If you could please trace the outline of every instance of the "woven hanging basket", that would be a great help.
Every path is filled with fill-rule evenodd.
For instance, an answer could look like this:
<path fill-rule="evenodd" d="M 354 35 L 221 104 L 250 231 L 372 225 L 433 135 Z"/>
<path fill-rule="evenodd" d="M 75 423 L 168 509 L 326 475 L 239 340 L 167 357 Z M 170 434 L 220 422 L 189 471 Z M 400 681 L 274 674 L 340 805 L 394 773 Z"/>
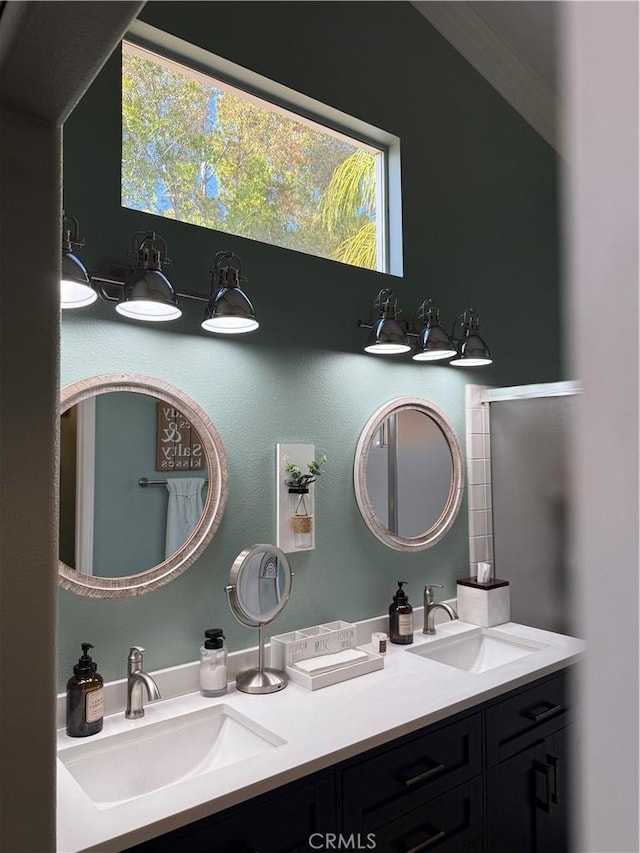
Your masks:
<path fill-rule="evenodd" d="M 292 520 L 294 533 L 297 534 L 308 534 L 312 532 L 313 528 L 313 515 L 294 515 Z"/>

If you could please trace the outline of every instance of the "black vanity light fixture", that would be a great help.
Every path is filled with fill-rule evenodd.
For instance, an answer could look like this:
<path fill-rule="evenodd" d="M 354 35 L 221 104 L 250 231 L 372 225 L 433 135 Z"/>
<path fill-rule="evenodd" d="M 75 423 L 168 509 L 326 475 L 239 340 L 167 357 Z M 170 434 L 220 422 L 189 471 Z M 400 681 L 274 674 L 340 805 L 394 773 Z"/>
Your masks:
<path fill-rule="evenodd" d="M 79 224 L 76 218 L 63 211 L 62 220 L 62 248 L 60 294 L 62 308 L 71 309 L 87 306 L 96 301 L 97 294 L 93 287 L 88 273 L 84 265 L 75 254 L 73 250 L 84 246 L 84 241 L 79 236 Z"/>
<path fill-rule="evenodd" d="M 411 359 L 420 362 L 432 362 L 449 360 L 449 364 L 459 367 L 475 367 L 491 364 L 492 360 L 488 346 L 478 333 L 479 321 L 477 312 L 471 308 L 464 311 L 454 322 L 450 336 L 441 326 L 439 308 L 433 299 L 425 299 L 417 309 L 411 323 L 398 320 L 400 311 L 395 294 L 389 289 L 382 289 L 374 301 L 368 322 L 359 321 L 358 326 L 371 329 L 364 349 L 367 353 L 387 355 L 407 352 L 411 350 L 409 339 L 415 340 Z"/>
<path fill-rule="evenodd" d="M 73 234 L 70 229 L 63 231 L 62 281 L 61 288 L 63 308 L 80 307 L 91 304 L 99 295 L 103 300 L 115 303 L 116 312 L 125 317 L 146 322 L 164 322 L 177 319 L 183 314 L 178 300 L 184 298 L 207 303 L 201 327 L 210 332 L 227 335 L 251 332 L 259 327 L 254 307 L 241 286 L 245 283 L 240 258 L 232 252 L 217 252 L 211 272 L 210 297 L 176 291 L 162 269 L 172 263 L 167 256 L 166 240 L 154 231 L 139 231 L 133 235 L 129 252 L 129 265 L 108 263 L 90 274 L 72 252 L 72 247 L 85 245 L 79 240 L 77 219 L 64 215 L 75 224 Z"/>
<path fill-rule="evenodd" d="M 421 321 L 424 326 L 417 336 L 412 359 L 416 361 L 436 361 L 451 358 L 456 355 L 456 348 L 450 337 L 440 325 L 439 319 L 440 315 L 439 308 L 431 298 L 423 301 L 418 310 L 414 324 L 415 329 Z"/>
<path fill-rule="evenodd" d="M 145 232 L 141 231 L 133 235 L 129 256 L 133 269 L 125 280 L 116 308 L 117 312 L 126 317 L 151 322 L 164 322 L 179 318 L 182 312 L 178 305 L 177 295 L 162 269 L 163 263 L 170 266 L 171 262 L 167 255 L 166 242 L 161 236 L 152 231 Z"/>
<path fill-rule="evenodd" d="M 359 326 L 371 329 L 364 350 L 369 353 L 386 355 L 404 353 L 411 349 L 406 332 L 398 318 L 400 313 L 397 298 L 391 289 L 386 288 L 381 290 L 371 306 L 369 323 L 360 322 Z"/>
<path fill-rule="evenodd" d="M 483 339 L 478 333 L 480 326 L 478 314 L 474 309 L 469 308 L 454 321 L 454 330 L 456 326 L 461 327 L 461 335 L 457 341 L 457 354 L 450 362 L 451 366 L 466 367 L 484 366 L 493 363 L 489 348 Z"/>
<path fill-rule="evenodd" d="M 208 331 L 221 334 L 243 334 L 256 330 L 259 326 L 253 305 L 240 286 L 246 282 L 246 278 L 242 276 L 242 265 L 239 257 L 232 252 L 217 252 L 214 261 L 214 266 L 211 271 L 210 294 L 201 327 Z"/>

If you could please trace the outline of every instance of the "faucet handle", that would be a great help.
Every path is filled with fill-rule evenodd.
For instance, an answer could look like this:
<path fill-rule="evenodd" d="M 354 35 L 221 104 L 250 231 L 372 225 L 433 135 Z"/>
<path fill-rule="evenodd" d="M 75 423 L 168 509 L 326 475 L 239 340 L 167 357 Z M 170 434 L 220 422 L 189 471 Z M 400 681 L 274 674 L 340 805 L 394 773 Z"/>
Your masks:
<path fill-rule="evenodd" d="M 444 588 L 444 584 L 437 584 L 431 583 L 426 585 L 425 586 L 424 591 L 425 607 L 434 603 L 434 588 Z"/>
<path fill-rule="evenodd" d="M 143 655 L 146 650 L 144 647 L 138 646 L 131 646 L 129 652 L 128 659 L 130 662 L 134 662 L 138 663 L 142 662 Z"/>

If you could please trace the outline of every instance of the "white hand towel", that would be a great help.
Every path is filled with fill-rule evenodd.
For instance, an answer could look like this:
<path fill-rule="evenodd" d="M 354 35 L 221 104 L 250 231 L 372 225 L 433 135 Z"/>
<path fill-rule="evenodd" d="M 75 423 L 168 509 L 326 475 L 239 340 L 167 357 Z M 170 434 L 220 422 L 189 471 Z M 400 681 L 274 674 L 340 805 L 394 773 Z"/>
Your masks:
<path fill-rule="evenodd" d="M 167 488 L 169 495 L 167 513 L 165 557 L 167 558 L 177 551 L 188 539 L 198 522 L 203 512 L 202 488 L 205 483 L 205 478 L 172 478 L 167 480 Z"/>

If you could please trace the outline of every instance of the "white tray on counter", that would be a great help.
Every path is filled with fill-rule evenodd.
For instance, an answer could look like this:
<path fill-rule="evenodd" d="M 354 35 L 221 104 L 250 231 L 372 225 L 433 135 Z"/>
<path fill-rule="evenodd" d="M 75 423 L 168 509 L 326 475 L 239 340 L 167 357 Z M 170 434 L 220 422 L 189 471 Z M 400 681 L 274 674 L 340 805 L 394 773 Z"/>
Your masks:
<path fill-rule="evenodd" d="M 315 674 L 306 672 L 300 669 L 294 664 L 286 666 L 286 673 L 291 681 L 309 690 L 315 690 L 375 671 L 383 669 L 384 665 L 384 657 L 361 647 L 356 647 L 367 654 L 367 658 L 342 665 L 330 670 L 326 670 Z"/>
<path fill-rule="evenodd" d="M 294 664 L 298 661 L 355 647 L 357 642 L 357 626 L 352 623 L 339 620 L 271 637 L 270 644 L 270 666 L 277 669 L 281 669 Z"/>

